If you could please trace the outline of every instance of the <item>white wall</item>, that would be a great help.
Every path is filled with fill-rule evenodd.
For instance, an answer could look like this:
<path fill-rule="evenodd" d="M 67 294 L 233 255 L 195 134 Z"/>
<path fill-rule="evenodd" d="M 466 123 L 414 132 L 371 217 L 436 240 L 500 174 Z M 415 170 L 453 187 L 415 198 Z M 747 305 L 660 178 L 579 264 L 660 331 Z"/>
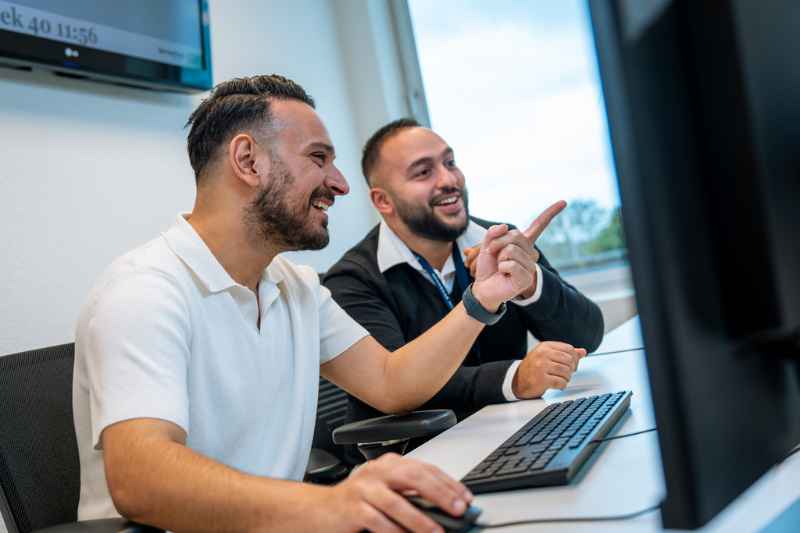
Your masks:
<path fill-rule="evenodd" d="M 0 68 L 0 245 L 0 354 L 71 341 L 77 312 L 95 278 L 114 257 L 148 240 L 170 225 L 178 211 L 191 209 L 194 198 L 194 180 L 185 151 L 184 122 L 203 95 L 173 95 L 60 78 L 46 72 L 20 72 Z M 214 78 L 217 82 L 231 77 L 277 72 L 299 81 L 314 97 L 337 147 L 339 166 L 350 181 L 352 194 L 339 200 L 331 212 L 331 243 L 325 251 L 295 254 L 295 259 L 324 270 L 376 222 L 359 168 L 361 146 L 369 133 L 387 120 L 407 113 L 405 96 L 386 80 L 397 80 L 401 70 L 386 40 L 391 34 L 386 1 L 349 0 L 345 2 L 307 0 L 287 2 L 256 0 L 212 0 L 210 10 Z M 381 52 L 376 54 L 371 43 L 382 38 Z"/>

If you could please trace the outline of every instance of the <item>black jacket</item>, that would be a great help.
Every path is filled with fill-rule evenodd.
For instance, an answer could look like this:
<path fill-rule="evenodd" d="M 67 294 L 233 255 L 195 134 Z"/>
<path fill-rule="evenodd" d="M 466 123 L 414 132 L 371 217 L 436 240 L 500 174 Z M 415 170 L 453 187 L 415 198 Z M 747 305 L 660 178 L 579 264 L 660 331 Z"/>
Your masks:
<path fill-rule="evenodd" d="M 507 312 L 498 323 L 483 330 L 461 366 L 442 389 L 419 409 L 449 408 L 454 410 L 459 420 L 488 404 L 505 402 L 501 384 L 513 360 L 523 358 L 527 352 L 527 331 L 540 340 L 558 340 L 592 351 L 600 344 L 603 334 L 603 319 L 599 307 L 561 278 L 543 255 L 539 261 L 542 273 L 542 295 L 538 301 L 523 308 L 509 302 Z M 374 338 L 390 351 L 401 347 L 429 329 L 449 312 L 434 285 L 419 272 L 406 263 L 395 265 L 382 274 L 377 263 L 379 226 L 375 226 L 363 240 L 347 252 L 324 276 L 323 282 L 331 291 L 334 299 L 349 315 L 367 329 Z M 377 410 L 351 397 L 348 422 L 380 415 Z M 494 223 L 472 218 L 478 224 L 487 228 Z M 460 294 L 452 295 L 454 303 L 460 302 Z"/>

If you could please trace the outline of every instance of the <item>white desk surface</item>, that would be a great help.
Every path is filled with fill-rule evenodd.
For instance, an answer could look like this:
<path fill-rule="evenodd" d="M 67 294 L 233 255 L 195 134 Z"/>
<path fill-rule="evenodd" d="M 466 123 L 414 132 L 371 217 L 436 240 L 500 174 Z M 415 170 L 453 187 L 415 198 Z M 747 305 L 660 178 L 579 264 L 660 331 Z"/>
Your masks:
<path fill-rule="evenodd" d="M 570 485 L 477 495 L 475 503 L 484 510 L 480 521 L 487 524 L 537 518 L 624 515 L 649 507 L 660 501 L 665 494 L 656 432 L 652 432 L 603 443 Z M 625 389 L 634 391 L 630 411 L 615 430 L 614 434 L 630 433 L 655 426 L 643 350 L 584 358 L 566 391 L 549 391 L 543 399 L 489 406 L 411 452 L 409 456 L 435 464 L 454 477 L 460 478 L 550 402 Z M 800 454 L 796 454 L 767 473 L 704 528 L 704 532 L 737 532 L 759 531 L 800 496 Z M 623 521 L 529 525 L 503 529 L 498 531 L 576 532 L 649 532 L 662 530 L 659 512 L 654 511 L 637 518 Z M 643 346 L 637 316 L 607 335 L 597 353 L 637 348 Z"/>

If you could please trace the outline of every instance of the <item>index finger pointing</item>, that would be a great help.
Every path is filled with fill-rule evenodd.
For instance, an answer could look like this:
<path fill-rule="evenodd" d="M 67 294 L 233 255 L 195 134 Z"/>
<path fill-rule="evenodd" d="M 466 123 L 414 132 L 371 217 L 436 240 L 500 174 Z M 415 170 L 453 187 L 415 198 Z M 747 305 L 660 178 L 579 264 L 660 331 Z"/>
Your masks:
<path fill-rule="evenodd" d="M 544 231 L 555 216 L 559 214 L 567 205 L 566 201 L 560 200 L 549 207 L 537 217 L 523 233 L 533 244 Z"/>
<path fill-rule="evenodd" d="M 484 236 L 483 240 L 481 243 L 479 250 L 484 250 L 490 242 L 502 236 L 508 232 L 508 226 L 505 224 L 500 224 L 498 225 L 494 225 L 489 228 Z"/>

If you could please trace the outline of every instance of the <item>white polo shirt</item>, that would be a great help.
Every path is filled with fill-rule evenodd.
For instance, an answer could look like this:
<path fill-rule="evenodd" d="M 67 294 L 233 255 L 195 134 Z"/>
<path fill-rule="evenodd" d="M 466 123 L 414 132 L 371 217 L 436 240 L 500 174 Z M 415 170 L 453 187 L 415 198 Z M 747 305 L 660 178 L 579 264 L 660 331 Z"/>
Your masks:
<path fill-rule="evenodd" d="M 257 327 L 258 304 L 254 292 L 232 280 L 185 218 L 181 215 L 174 226 L 158 238 L 116 260 L 101 276 L 81 311 L 76 332 L 76 353 L 73 386 L 73 406 L 81 469 L 80 520 L 117 516 L 105 479 L 100 436 L 104 428 L 119 421 L 142 417 L 163 419 L 179 425 L 187 434 L 187 445 L 201 454 L 244 472 L 276 478 L 302 480 L 314 432 L 320 365 L 334 358 L 368 334 L 337 305 L 314 271 L 277 256 L 265 271 L 258 287 L 262 319 Z"/>

